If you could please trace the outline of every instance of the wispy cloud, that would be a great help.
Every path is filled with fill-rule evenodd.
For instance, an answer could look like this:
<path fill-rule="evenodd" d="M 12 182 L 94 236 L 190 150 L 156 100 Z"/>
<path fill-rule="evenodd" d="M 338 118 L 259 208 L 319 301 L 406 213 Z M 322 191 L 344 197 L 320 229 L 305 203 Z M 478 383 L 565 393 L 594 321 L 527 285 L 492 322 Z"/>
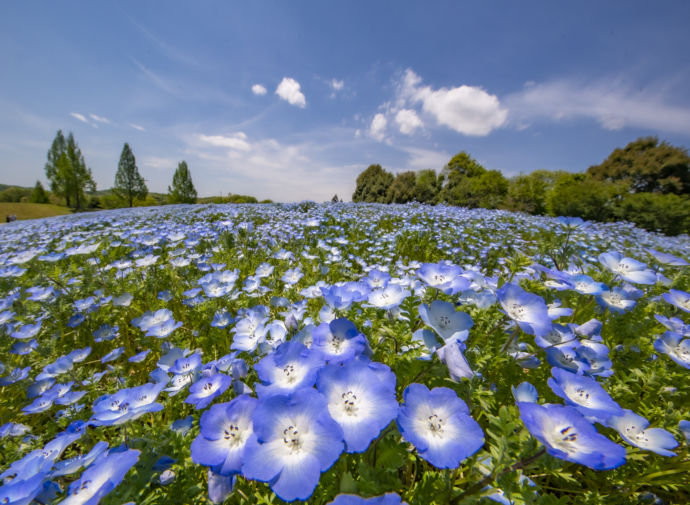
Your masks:
<path fill-rule="evenodd" d="M 276 89 L 275 93 L 282 99 L 293 105 L 303 108 L 306 106 L 306 99 L 304 95 L 301 91 L 300 83 L 294 79 L 289 77 L 284 77 Z"/>
<path fill-rule="evenodd" d="M 538 83 L 529 83 L 521 90 L 506 97 L 505 102 L 510 110 L 509 119 L 518 128 L 530 123 L 540 121 L 558 121 L 587 118 L 595 120 L 606 130 L 617 130 L 627 126 L 646 128 L 668 132 L 684 134 L 690 134 L 690 108 L 672 103 L 662 87 L 637 90 L 619 77 L 594 81 L 587 81 L 576 79 L 559 79 Z"/>
<path fill-rule="evenodd" d="M 146 79 L 154 85 L 161 90 L 176 96 L 178 92 L 174 86 L 170 84 L 167 80 L 163 78 L 140 62 L 140 61 L 135 58 L 130 58 L 134 64 L 140 71 L 144 75 Z"/>
<path fill-rule="evenodd" d="M 172 171 L 177 165 L 178 161 L 171 158 L 159 157 L 153 156 L 149 156 L 143 158 L 140 163 L 144 167 L 151 168 L 157 170 L 168 170 Z"/>
<path fill-rule="evenodd" d="M 88 120 L 83 114 L 74 112 L 70 112 L 69 115 L 78 120 L 84 123 L 89 124 L 90 124 Z"/>
<path fill-rule="evenodd" d="M 129 123 L 129 126 L 139 131 L 143 131 L 142 132 L 146 131 L 146 130 L 143 126 L 133 123 Z"/>
<path fill-rule="evenodd" d="M 201 143 L 209 146 L 229 148 L 234 150 L 245 151 L 251 151 L 251 146 L 247 141 L 247 137 L 245 133 L 241 132 L 238 132 L 230 136 L 216 135 L 205 135 L 201 134 L 197 137 L 201 142 Z"/>
<path fill-rule="evenodd" d="M 110 120 L 104 117 L 96 115 L 97 114 L 89 114 L 89 117 L 94 121 L 104 124 L 111 124 Z"/>

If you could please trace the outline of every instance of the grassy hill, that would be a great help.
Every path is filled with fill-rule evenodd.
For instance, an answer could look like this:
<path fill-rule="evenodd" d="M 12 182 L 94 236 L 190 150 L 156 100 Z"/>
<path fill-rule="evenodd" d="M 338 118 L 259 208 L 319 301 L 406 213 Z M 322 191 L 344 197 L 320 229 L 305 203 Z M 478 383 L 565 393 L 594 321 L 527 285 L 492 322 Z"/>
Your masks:
<path fill-rule="evenodd" d="M 59 215 L 71 214 L 71 211 L 67 207 L 49 204 L 22 203 L 10 202 L 0 202 L 0 222 L 4 223 L 7 215 L 16 215 L 18 220 L 30 219 L 34 219 Z"/>

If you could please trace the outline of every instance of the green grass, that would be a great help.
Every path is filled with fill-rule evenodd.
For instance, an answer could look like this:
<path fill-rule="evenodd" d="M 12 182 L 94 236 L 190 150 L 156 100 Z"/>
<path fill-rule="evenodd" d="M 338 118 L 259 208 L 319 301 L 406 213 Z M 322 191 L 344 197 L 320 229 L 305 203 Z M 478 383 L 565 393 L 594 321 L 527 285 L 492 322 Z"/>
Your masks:
<path fill-rule="evenodd" d="M 71 212 L 69 208 L 61 206 L 49 204 L 21 203 L 5 202 L 0 202 L 0 222 L 5 222 L 6 215 L 16 215 L 17 220 L 34 219 L 59 215 L 70 214 Z"/>

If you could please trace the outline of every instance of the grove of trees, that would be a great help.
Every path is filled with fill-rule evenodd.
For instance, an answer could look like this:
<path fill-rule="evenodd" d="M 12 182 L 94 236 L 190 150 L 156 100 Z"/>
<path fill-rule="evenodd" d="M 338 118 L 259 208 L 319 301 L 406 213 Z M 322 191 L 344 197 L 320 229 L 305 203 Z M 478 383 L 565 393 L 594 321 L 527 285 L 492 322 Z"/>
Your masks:
<path fill-rule="evenodd" d="M 503 209 L 541 215 L 581 217 L 588 220 L 605 221 L 628 220 L 648 230 L 674 235 L 690 232 L 690 157 L 685 149 L 661 142 L 655 137 L 644 137 L 633 141 L 623 148 L 615 149 L 607 159 L 581 173 L 540 170 L 508 179 L 498 170 L 488 170 L 464 151 L 454 156 L 438 173 L 432 168 L 416 172 L 407 171 L 394 175 L 378 165 L 371 165 L 359 174 L 352 199 L 356 202 L 446 204 L 474 208 Z"/>
<path fill-rule="evenodd" d="M 79 210 L 85 208 L 87 201 L 84 192 L 95 191 L 96 187 L 91 171 L 86 165 L 82 154 L 71 131 L 66 140 L 61 130 L 59 129 L 48 153 L 45 168 L 46 177 L 49 181 L 52 192 L 65 200 L 67 206 Z"/>

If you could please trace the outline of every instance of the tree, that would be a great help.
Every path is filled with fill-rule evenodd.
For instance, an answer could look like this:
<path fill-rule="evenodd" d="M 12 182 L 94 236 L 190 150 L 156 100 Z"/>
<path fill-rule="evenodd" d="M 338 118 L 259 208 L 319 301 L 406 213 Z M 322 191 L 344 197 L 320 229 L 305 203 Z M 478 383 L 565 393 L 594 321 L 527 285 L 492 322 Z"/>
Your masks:
<path fill-rule="evenodd" d="M 445 184 L 437 200 L 446 202 L 452 205 L 468 205 L 469 179 L 478 177 L 482 175 L 486 172 L 485 168 L 475 160 L 465 151 L 462 151 L 455 155 L 442 170 L 442 175 L 445 179 Z"/>
<path fill-rule="evenodd" d="M 415 171 L 406 171 L 397 174 L 388 189 L 386 203 L 407 203 L 415 199 L 416 179 Z"/>
<path fill-rule="evenodd" d="M 45 171 L 53 192 L 57 195 L 65 199 L 66 205 L 78 209 L 83 208 L 86 200 L 84 191 L 95 191 L 96 187 L 91 170 L 87 168 L 82 154 L 71 131 L 66 140 L 61 130 L 59 129 L 47 155 L 47 162 L 45 166 Z"/>
<path fill-rule="evenodd" d="M 40 181 L 37 181 L 33 191 L 29 199 L 30 203 L 48 203 L 48 197 Z"/>
<path fill-rule="evenodd" d="M 386 203 L 388 190 L 394 180 L 394 176 L 381 167 L 379 164 L 372 164 L 357 177 L 355 191 L 352 197 L 353 202 L 371 202 Z"/>
<path fill-rule="evenodd" d="M 436 199 L 443 185 L 443 176 L 437 176 L 436 170 L 430 169 L 426 169 L 418 172 L 416 176 L 415 191 L 415 200 L 421 203 L 433 203 Z"/>
<path fill-rule="evenodd" d="M 606 221 L 612 220 L 614 216 L 614 207 L 616 202 L 625 191 L 621 185 L 610 182 L 599 182 L 582 173 L 576 174 L 566 174 L 561 176 L 547 196 L 547 209 L 551 215 L 558 216 L 580 217 L 587 220 Z"/>
<path fill-rule="evenodd" d="M 528 175 L 520 175 L 510 180 L 507 201 L 507 205 L 510 210 L 525 212 L 531 214 L 544 214 L 546 207 L 546 193 L 547 183 L 541 178 L 533 173 Z"/>
<path fill-rule="evenodd" d="M 126 201 L 129 207 L 132 207 L 135 199 L 145 199 L 148 193 L 148 190 L 144 180 L 139 173 L 136 164 L 135 158 L 128 144 L 124 143 L 115 178 L 115 184 L 112 191 L 118 196 Z"/>
<path fill-rule="evenodd" d="M 599 165 L 588 167 L 587 174 L 598 181 L 621 182 L 627 184 L 632 192 L 651 192 L 685 194 L 690 194 L 690 157 L 685 149 L 673 146 L 665 142 L 659 143 L 658 137 L 643 137 L 631 142 L 623 149 L 617 148 Z"/>
<path fill-rule="evenodd" d="M 168 203 L 196 203 L 197 196 L 197 192 L 194 187 L 189 169 L 188 168 L 186 161 L 183 161 L 179 163 L 173 177 L 172 186 L 168 186 Z"/>
<path fill-rule="evenodd" d="M 65 171 L 61 172 L 58 168 L 58 161 L 62 154 L 66 153 L 66 140 L 61 130 L 59 129 L 47 155 L 47 162 L 44 168 L 47 178 L 50 183 L 50 188 L 52 192 L 61 197 L 65 198 L 67 207 L 70 207 L 70 195 L 67 189 L 69 182 L 66 178 L 69 173 Z"/>

